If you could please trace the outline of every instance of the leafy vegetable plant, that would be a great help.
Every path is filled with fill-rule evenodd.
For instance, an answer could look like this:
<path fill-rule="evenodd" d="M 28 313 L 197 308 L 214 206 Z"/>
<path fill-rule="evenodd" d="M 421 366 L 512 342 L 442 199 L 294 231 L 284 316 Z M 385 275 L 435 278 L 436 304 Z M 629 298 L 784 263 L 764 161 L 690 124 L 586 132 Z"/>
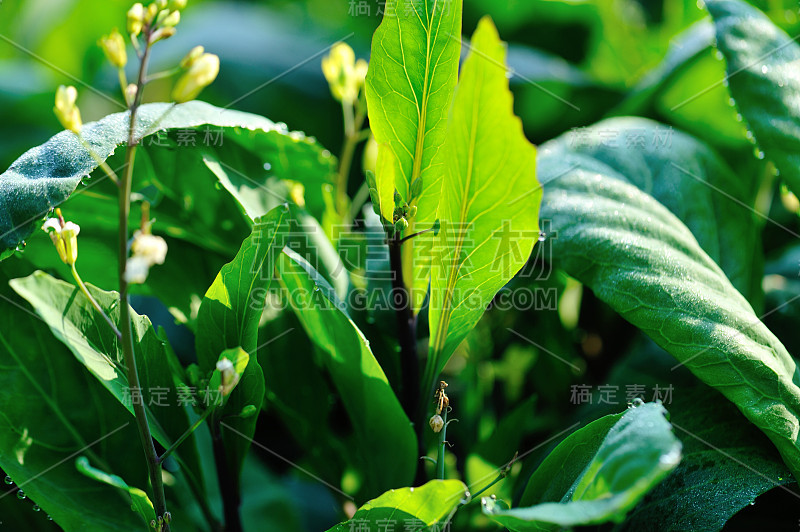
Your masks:
<path fill-rule="evenodd" d="M 153 53 L 175 35 L 188 2 L 157 0 L 129 7 L 124 34 L 115 29 L 97 42 L 118 81 L 124 110 L 84 124 L 74 85 L 56 89 L 54 113 L 65 130 L 21 155 L 0 177 L 0 426 L 0 462 L 7 490 L 0 496 L 3 519 L 19 530 L 277 530 L 384 531 L 626 529 L 710 530 L 761 523 L 785 495 L 793 505 L 800 466 L 800 372 L 795 358 L 799 239 L 800 44 L 780 27 L 790 12 L 774 5 L 768 15 L 741 0 L 665 1 L 663 33 L 675 32 L 673 48 L 651 58 L 645 34 L 612 32 L 618 14 L 604 2 L 530 1 L 530 8 L 453 0 L 386 1 L 367 61 L 341 40 L 316 55 L 344 125 L 339 158 L 312 137 L 255 114 L 195 101 L 220 72 L 220 58 L 196 45 L 174 67 L 152 73 Z M 558 72 L 557 80 L 520 73 L 519 49 L 504 43 L 493 18 L 475 10 L 489 10 L 504 29 L 553 11 L 563 20 L 596 21 L 602 38 L 583 71 L 536 53 L 534 72 Z M 620 88 L 614 78 L 638 67 L 647 70 L 632 87 Z M 169 84 L 169 102 L 144 102 L 154 84 Z M 562 107 L 564 124 L 552 125 L 552 102 Z M 797 525 L 786 503 L 779 523 Z M 18 501 L 29 500 L 34 512 L 21 513 Z M 536 112 L 529 113 L 530 90 L 537 94 Z M 204 134 L 204 142 L 184 142 L 188 134 Z M 592 101 L 574 104 L 589 87 Z"/>

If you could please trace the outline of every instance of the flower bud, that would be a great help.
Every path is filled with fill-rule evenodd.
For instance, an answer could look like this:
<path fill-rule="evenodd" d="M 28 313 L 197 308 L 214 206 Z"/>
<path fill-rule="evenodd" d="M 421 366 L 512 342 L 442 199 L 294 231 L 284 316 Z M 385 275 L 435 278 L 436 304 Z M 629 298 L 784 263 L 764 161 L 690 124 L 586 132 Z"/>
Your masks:
<path fill-rule="evenodd" d="M 77 91 L 74 86 L 62 86 L 57 89 L 55 101 L 54 113 L 64 128 L 68 130 L 73 131 L 76 135 L 81 133 L 82 123 L 79 109 L 76 104 L 77 96 Z"/>
<path fill-rule="evenodd" d="M 145 22 L 149 24 L 153 22 L 158 13 L 159 9 L 156 3 L 151 3 L 148 7 L 145 16 Z"/>
<path fill-rule="evenodd" d="M 100 47 L 102 48 L 108 60 L 117 68 L 123 68 L 127 62 L 126 48 L 124 39 L 117 29 L 115 29 L 108 35 L 103 37 L 99 42 Z"/>
<path fill-rule="evenodd" d="M 430 418 L 429 423 L 430 427 L 435 433 L 439 433 L 443 429 L 444 425 L 444 420 L 440 415 L 436 414 Z"/>
<path fill-rule="evenodd" d="M 185 9 L 187 4 L 187 0 L 171 0 L 169 3 L 169 8 L 173 10 L 178 10 Z"/>
<path fill-rule="evenodd" d="M 191 66 L 178 81 L 175 86 L 172 93 L 172 97 L 174 101 L 181 103 L 195 99 L 203 89 L 212 83 L 216 78 L 219 72 L 219 57 L 213 54 L 205 53 L 195 60 Z"/>
<path fill-rule="evenodd" d="M 168 0 L 156 0 L 155 4 L 157 5 L 158 9 L 162 10 L 166 8 L 168 4 Z"/>
<path fill-rule="evenodd" d="M 223 358 L 217 362 L 216 369 L 220 372 L 221 378 L 221 382 L 219 390 L 223 397 L 228 396 L 238 382 L 240 377 L 240 376 L 236 371 L 232 361 L 226 358 Z"/>
<path fill-rule="evenodd" d="M 408 217 L 410 218 L 414 218 L 418 210 L 416 206 L 411 206 L 409 210 Z"/>
<path fill-rule="evenodd" d="M 187 69 L 191 67 L 204 53 L 204 46 L 195 46 L 181 61 L 179 66 L 183 69 Z"/>
<path fill-rule="evenodd" d="M 339 101 L 353 103 L 358 97 L 359 92 L 364 85 L 368 67 L 367 61 L 361 60 L 356 63 L 354 51 L 350 46 L 344 43 L 337 43 L 331 50 L 329 55 L 322 59 L 322 70 L 328 82 L 333 96 Z"/>
<path fill-rule="evenodd" d="M 175 27 L 165 27 L 160 29 L 159 29 L 153 33 L 150 39 L 150 43 L 153 44 L 159 41 L 167 39 L 175 35 L 176 31 Z"/>
<path fill-rule="evenodd" d="M 411 193 L 410 191 L 411 198 L 416 198 L 420 196 L 422 192 L 422 188 L 423 182 L 422 177 L 417 177 L 419 178 L 415 179 L 411 186 Z"/>
<path fill-rule="evenodd" d="M 396 231 L 400 232 L 408 228 L 409 224 L 405 218 L 401 218 L 395 222 L 394 226 Z"/>
<path fill-rule="evenodd" d="M 57 217 L 48 219 L 44 222 L 42 229 L 49 234 L 62 262 L 70 266 L 74 265 L 77 260 L 78 254 L 77 236 L 80 232 L 80 227 L 76 224 L 72 222 L 65 222 L 61 214 L 60 209 L 56 209 Z"/>
<path fill-rule="evenodd" d="M 141 3 L 136 3 L 127 11 L 127 30 L 130 35 L 135 36 L 139 35 L 142 31 L 146 14 L 146 10 Z"/>
<path fill-rule="evenodd" d="M 172 11 L 164 20 L 162 24 L 165 27 L 175 27 L 180 21 L 180 11 Z"/>
<path fill-rule="evenodd" d="M 249 418 L 256 414 L 259 410 L 253 405 L 252 404 L 244 406 L 239 416 L 240 418 L 244 419 Z"/>
<path fill-rule="evenodd" d="M 126 102 L 129 106 L 133 105 L 138 91 L 138 88 L 136 84 L 132 83 L 125 88 L 124 94 Z"/>
<path fill-rule="evenodd" d="M 370 137 L 365 147 L 363 157 L 363 167 L 365 171 L 369 171 L 375 174 L 376 172 L 378 156 L 379 146 L 373 135 Z"/>

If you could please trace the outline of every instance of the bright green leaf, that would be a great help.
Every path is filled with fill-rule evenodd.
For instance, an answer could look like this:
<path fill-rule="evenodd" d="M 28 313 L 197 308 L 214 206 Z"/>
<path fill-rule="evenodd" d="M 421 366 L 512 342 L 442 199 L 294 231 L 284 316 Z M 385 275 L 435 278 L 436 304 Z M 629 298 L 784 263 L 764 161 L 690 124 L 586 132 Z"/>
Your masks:
<path fill-rule="evenodd" d="M 361 470 L 366 476 L 372 493 L 407 484 L 413 479 L 417 458 L 416 438 L 412 427 L 380 366 L 371 351 L 368 342 L 347 314 L 343 303 L 339 301 L 330 285 L 304 260 L 290 249 L 284 249 L 277 266 L 290 303 L 310 338 L 324 355 L 324 362 L 341 397 L 355 431 L 358 450 L 352 454 L 364 462 Z"/>
<path fill-rule="evenodd" d="M 119 475 L 109 474 L 90 465 L 88 458 L 81 456 L 76 461 L 76 467 L 79 472 L 97 481 L 126 491 L 130 497 L 132 509 L 141 516 L 145 524 L 149 525 L 150 521 L 155 518 L 155 513 L 153 505 L 146 492 L 138 488 L 129 486 Z"/>
<path fill-rule="evenodd" d="M 435 222 L 446 161 L 444 145 L 447 135 L 447 118 L 457 80 L 461 43 L 462 0 L 399 0 L 387 4 L 384 19 L 374 35 L 366 88 L 371 129 L 379 145 L 388 144 L 399 164 L 400 170 L 392 185 L 386 175 L 386 188 L 396 188 L 405 201 L 418 207 L 417 215 L 409 223 L 408 234 L 429 228 Z M 411 289 L 412 306 L 416 312 L 422 305 L 428 286 L 429 256 L 417 242 L 409 241 L 404 248 L 404 267 L 406 282 Z M 423 180 L 419 197 L 410 197 L 411 186 L 418 179 Z"/>
<path fill-rule="evenodd" d="M 418 530 L 422 532 L 432 530 L 442 530 L 458 506 L 467 495 L 467 488 L 462 482 L 454 480 L 434 480 L 416 488 L 393 489 L 360 507 L 351 520 L 331 528 L 328 532 L 348 532 L 363 523 L 370 532 L 379 530 L 381 523 L 393 523 L 398 530 Z"/>
<path fill-rule="evenodd" d="M 379 146 L 376 167 L 374 195 L 377 200 L 380 214 L 387 223 L 393 223 L 394 201 L 395 184 L 397 180 L 398 171 L 398 161 L 389 144 L 384 144 Z"/>
<path fill-rule="evenodd" d="M 675 436 L 666 417 L 667 412 L 660 404 L 650 403 L 632 407 L 620 417 L 610 416 L 597 421 L 574 434 L 557 447 L 553 453 L 559 464 L 548 464 L 548 471 L 558 465 L 566 469 L 555 469 L 556 479 L 574 465 L 572 454 L 581 445 L 593 446 L 593 441 L 607 426 L 609 421 L 615 421 L 590 460 L 559 501 L 543 502 L 530 507 L 506 509 L 498 507 L 493 499 L 484 499 L 484 512 L 496 521 L 514 531 L 555 530 L 559 528 L 603 523 L 608 521 L 621 522 L 627 514 L 652 487 L 657 485 L 681 460 L 681 443 Z M 542 482 L 545 478 L 537 478 L 536 482 Z M 564 445 L 564 452 L 558 449 Z"/>
<path fill-rule="evenodd" d="M 454 351 L 479 320 L 493 297 L 525 264 L 538 237 L 538 213 L 542 192 L 536 178 L 536 150 L 525 138 L 521 122 L 513 113 L 513 98 L 508 86 L 504 47 L 490 19 L 484 18 L 473 36 L 471 52 L 464 64 L 449 125 L 450 134 L 445 148 L 448 156 L 438 216 L 442 227 L 433 241 L 429 316 L 430 330 L 430 353 L 424 384 L 426 393 Z"/>

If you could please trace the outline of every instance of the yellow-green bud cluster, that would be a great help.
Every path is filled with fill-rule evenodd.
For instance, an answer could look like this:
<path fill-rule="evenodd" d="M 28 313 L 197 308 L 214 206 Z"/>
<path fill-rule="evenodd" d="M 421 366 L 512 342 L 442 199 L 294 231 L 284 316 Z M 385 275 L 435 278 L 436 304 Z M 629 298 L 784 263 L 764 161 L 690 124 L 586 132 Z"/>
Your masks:
<path fill-rule="evenodd" d="M 79 109 L 76 104 L 77 96 L 77 89 L 73 86 L 62 86 L 57 89 L 55 101 L 54 113 L 64 128 L 68 130 L 72 131 L 76 134 L 80 134 L 82 127 L 81 115 Z"/>
<path fill-rule="evenodd" d="M 339 101 L 352 104 L 357 100 L 359 93 L 364 85 L 368 67 L 367 61 L 360 59 L 356 61 L 353 49 L 345 43 L 337 43 L 331 50 L 329 55 L 322 59 L 322 70 L 328 82 L 333 96 Z"/>

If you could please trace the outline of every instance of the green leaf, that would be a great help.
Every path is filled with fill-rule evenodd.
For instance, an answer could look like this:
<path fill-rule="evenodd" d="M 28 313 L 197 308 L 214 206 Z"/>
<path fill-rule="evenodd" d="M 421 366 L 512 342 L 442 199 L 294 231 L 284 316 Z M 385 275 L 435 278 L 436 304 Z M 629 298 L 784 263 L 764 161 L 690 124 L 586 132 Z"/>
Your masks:
<path fill-rule="evenodd" d="M 751 129 L 760 148 L 775 165 L 792 190 L 796 192 L 800 191 L 800 79 L 796 74 L 796 66 L 800 58 L 800 45 L 782 30 L 773 24 L 769 18 L 754 7 L 738 0 L 707 0 L 706 6 L 713 18 L 716 30 L 718 48 L 724 55 L 727 65 L 729 89 L 741 113 Z"/>
<path fill-rule="evenodd" d="M 626 182 L 633 179 L 602 160 L 565 150 L 563 139 L 540 149 L 539 171 L 545 190 L 541 218 L 551 220 L 558 237 L 551 239 L 554 263 L 593 290 L 595 295 L 648 335 L 707 384 L 716 388 L 739 408 L 747 418 L 769 436 L 793 472 L 800 472 L 800 452 L 795 436 L 800 426 L 800 391 L 796 364 L 779 340 L 761 323 L 748 302 L 732 285 L 718 265 L 706 254 L 683 223 L 652 197 Z M 684 170 L 694 153 L 685 146 L 675 145 L 671 149 L 650 150 L 647 164 L 665 182 Z M 636 153 L 638 148 L 620 147 L 617 160 L 624 160 L 623 152 Z M 701 179 L 705 175 L 702 164 L 688 171 Z M 675 193 L 676 199 L 692 197 Z"/>
<path fill-rule="evenodd" d="M 276 177 L 320 183 L 330 180 L 334 159 L 315 142 L 298 133 L 289 133 L 284 126 L 279 126 L 260 116 L 215 107 L 199 101 L 176 105 L 161 103 L 148 104 L 141 107 L 138 114 L 137 137 L 142 138 L 164 131 L 174 129 L 199 133 L 200 139 L 195 138 L 194 143 L 202 145 L 205 134 L 199 127 L 210 125 L 213 131 L 221 130 L 222 142 L 240 146 L 270 165 L 270 172 Z M 0 253 L 4 255 L 15 248 L 39 226 L 47 213 L 68 198 L 83 180 L 97 168 L 97 162 L 71 132 L 65 131 L 54 136 L 47 142 L 26 152 L 5 172 L 0 175 Z M 97 122 L 85 124 L 81 135 L 102 160 L 109 158 L 118 146 L 127 142 L 128 132 L 127 113 L 116 113 L 108 116 Z M 170 156 L 174 159 L 191 150 L 183 145 Z M 207 146 L 196 148 L 202 152 L 212 150 Z M 191 158 L 199 160 L 193 147 Z M 151 144 L 148 139 L 143 146 Z"/>
<path fill-rule="evenodd" d="M 134 398 L 125 371 L 122 349 L 113 331 L 105 323 L 79 289 L 71 284 L 58 280 L 43 272 L 38 271 L 30 276 L 10 281 L 11 288 L 29 302 L 58 339 L 64 343 L 74 355 L 132 415 Z M 148 317 L 139 315 L 132 311 L 134 346 L 141 386 L 141 400 L 146 407 L 153 437 L 166 448 L 189 427 L 186 411 L 179 404 L 171 367 L 180 365 L 162 339 L 156 333 Z M 114 323 L 119 323 L 118 295 L 87 285 L 90 293 Z M 196 460 L 192 445 L 183 445 L 180 451 Z"/>
<path fill-rule="evenodd" d="M 90 465 L 88 458 L 81 456 L 76 461 L 76 467 L 79 472 L 94 480 L 126 491 L 130 497 L 131 503 L 131 508 L 142 517 L 145 525 L 149 525 L 150 521 L 156 517 L 153 505 L 146 492 L 138 488 L 130 487 L 122 478 L 117 475 L 109 474 Z"/>
<path fill-rule="evenodd" d="M 610 421 L 616 421 L 580 474 L 558 502 L 544 502 L 525 508 L 502 509 L 491 499 L 484 499 L 484 512 L 497 522 L 515 531 L 541 530 L 603 523 L 608 521 L 621 522 L 625 516 L 652 487 L 656 485 L 677 466 L 681 458 L 681 443 L 672 432 L 672 428 L 666 418 L 667 412 L 660 404 L 650 403 L 632 407 L 617 420 L 615 416 L 601 419 L 575 433 L 556 448 L 552 462 L 559 461 L 561 467 L 574 468 L 572 454 L 581 444 L 592 446 L 592 440 L 604 431 Z M 548 473 L 556 467 L 548 463 Z M 558 479 L 563 470 L 555 470 Z M 570 480 L 568 474 L 561 482 Z"/>
<path fill-rule="evenodd" d="M 223 267 L 207 292 L 201 304 L 197 319 L 196 348 L 199 365 L 203 373 L 211 373 L 221 353 L 228 349 L 240 347 L 251 357 L 239 384 L 229 397 L 224 412 L 233 415 L 239 414 L 246 405 L 253 405 L 260 409 L 263 401 L 265 390 L 263 373 L 256 359 L 258 347 L 258 328 L 267 294 L 272 284 L 276 256 L 282 248 L 285 229 L 285 220 L 289 211 L 288 206 L 280 206 L 258 219 L 249 238 L 245 241 L 233 261 Z M 239 473 L 256 427 L 257 416 L 244 419 L 235 417 L 226 421 L 234 430 L 224 432 L 225 446 L 231 468 Z"/>
<path fill-rule="evenodd" d="M 84 454 L 99 457 L 113 470 L 137 482 L 147 482 L 144 467 L 129 457 L 141 454 L 139 439 L 133 421 L 119 402 L 108 400 L 107 392 L 45 327 L 35 315 L 9 296 L 13 295 L 7 287 L 0 287 L 0 312 L 4 318 L 0 337 L 0 412 L 0 466 L 25 493 L 28 499 L 38 505 L 66 531 L 115 531 L 124 532 L 141 528 L 141 521 L 130 509 L 130 504 L 113 489 L 84 477 L 72 466 L 75 453 L 85 449 Z M 4 500 L 20 504 L 12 492 L 3 491 Z M 15 519 L 2 519 L 12 527 Z M 4 285 L 7 281 L 4 271 L 0 276 Z M 4 491 L 13 488 L 4 484 Z M 45 517 L 37 514 L 37 520 Z"/>
<path fill-rule="evenodd" d="M 449 154 L 439 210 L 441 229 L 433 244 L 429 316 L 430 330 L 430 352 L 423 389 L 426 393 L 454 351 L 481 317 L 493 297 L 525 264 L 538 237 L 538 211 L 542 193 L 536 178 L 536 149 L 525 139 L 521 122 L 513 113 L 513 97 L 509 90 L 504 47 L 491 20 L 484 17 L 475 33 L 470 54 L 464 63 L 449 126 L 450 135 L 444 150 Z"/>
<path fill-rule="evenodd" d="M 607 381 L 609 385 L 623 387 L 635 383 L 650 391 L 657 385 L 663 390 L 668 386 L 675 390 L 669 394 L 670 421 L 683 444 L 681 463 L 657 486 L 653 489 L 627 517 L 621 529 L 635 531 L 648 527 L 650 523 L 658 522 L 660 528 L 672 530 L 719 530 L 737 512 L 755 502 L 758 496 L 774 488 L 793 482 L 793 477 L 775 449 L 760 431 L 746 420 L 736 407 L 715 391 L 703 385 L 685 368 L 673 371 L 674 359 L 650 340 L 633 344 L 630 354 L 618 362 Z M 604 407 L 595 402 L 588 410 L 593 412 Z M 586 408 L 580 414 L 587 415 Z"/>
<path fill-rule="evenodd" d="M 387 489 L 408 484 L 413 479 L 417 458 L 416 438 L 412 427 L 380 366 L 369 348 L 369 343 L 347 314 L 344 304 L 338 300 L 332 287 L 302 258 L 287 248 L 280 257 L 277 267 L 291 305 L 310 338 L 324 355 L 324 362 L 341 397 L 354 429 L 356 450 L 353 455 L 363 463 L 359 469 L 365 476 L 371 493 L 379 493 Z"/>
<path fill-rule="evenodd" d="M 389 144 L 384 144 L 379 146 L 378 151 L 378 156 L 376 164 L 376 170 L 374 187 L 371 186 L 370 193 L 374 197 L 373 202 L 377 199 L 377 203 L 381 217 L 388 223 L 393 223 L 394 201 L 395 183 L 397 182 L 398 168 L 399 164 L 397 159 Z"/>
<path fill-rule="evenodd" d="M 399 0 L 387 4 L 383 21 L 374 34 L 369 69 L 366 81 L 366 93 L 371 129 L 379 145 L 388 144 L 399 164 L 400 170 L 392 184 L 387 174 L 378 178 L 386 179 L 385 188 L 397 189 L 404 201 L 419 208 L 417 214 L 409 223 L 407 235 L 428 228 L 435 222 L 446 161 L 444 146 L 446 138 L 447 118 L 457 80 L 460 52 L 462 0 Z M 413 241 L 406 242 L 404 253 L 405 280 L 411 289 L 412 306 L 416 312 L 421 307 L 427 291 L 430 258 L 424 247 Z M 411 189 L 417 178 L 423 180 L 419 197 L 411 197 Z"/>
<path fill-rule="evenodd" d="M 467 488 L 462 482 L 455 480 L 434 480 L 416 488 L 393 489 L 360 507 L 351 520 L 331 528 L 328 532 L 345 532 L 356 529 L 376 532 L 385 528 L 388 523 L 398 530 L 442 530 L 450 519 L 458 506 L 467 495 Z"/>

